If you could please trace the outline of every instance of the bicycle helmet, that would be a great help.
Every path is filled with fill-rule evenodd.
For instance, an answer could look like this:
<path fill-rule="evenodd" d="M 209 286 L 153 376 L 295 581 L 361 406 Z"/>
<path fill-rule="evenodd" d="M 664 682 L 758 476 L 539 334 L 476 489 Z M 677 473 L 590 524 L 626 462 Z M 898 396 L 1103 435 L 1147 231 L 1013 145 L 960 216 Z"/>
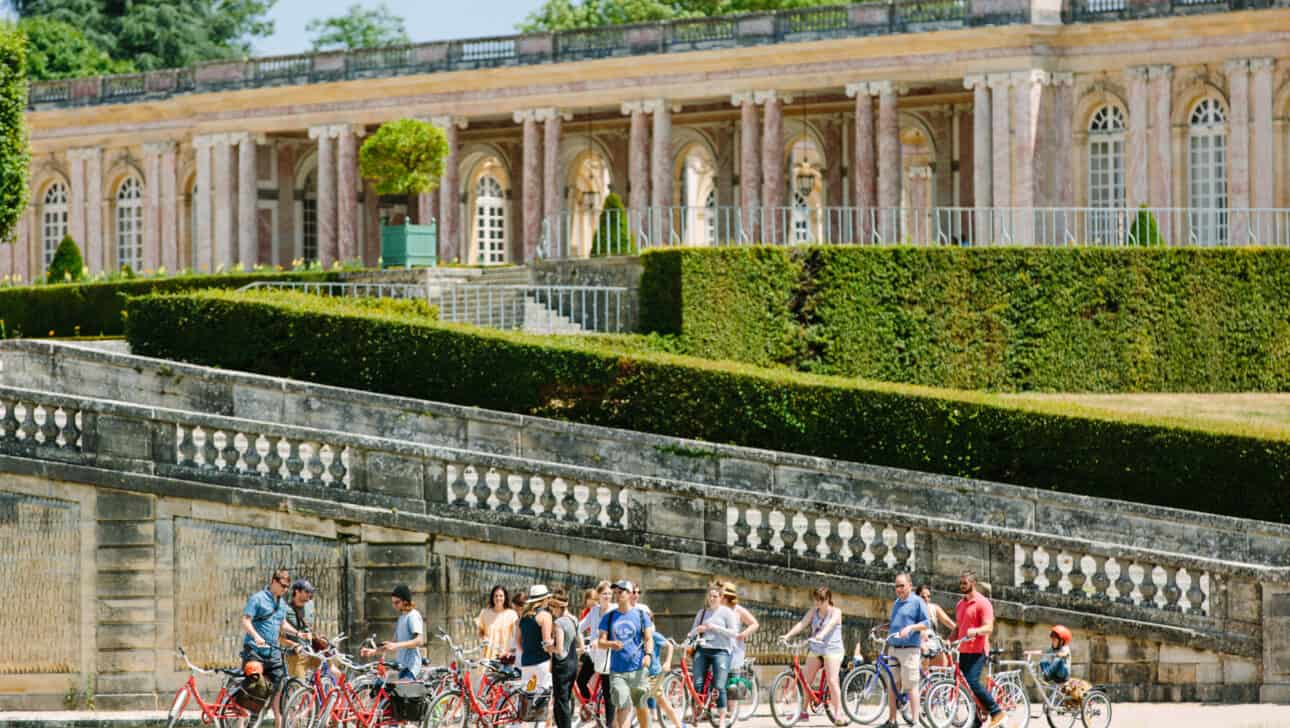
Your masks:
<path fill-rule="evenodd" d="M 1057 638 L 1062 645 L 1069 645 L 1073 638 L 1072 632 L 1066 627 L 1062 625 L 1055 625 L 1050 632 L 1050 636 Z"/>
<path fill-rule="evenodd" d="M 247 661 L 243 667 L 243 673 L 246 678 L 253 678 L 257 676 L 263 676 L 264 672 L 264 668 L 263 663 L 256 661 Z"/>

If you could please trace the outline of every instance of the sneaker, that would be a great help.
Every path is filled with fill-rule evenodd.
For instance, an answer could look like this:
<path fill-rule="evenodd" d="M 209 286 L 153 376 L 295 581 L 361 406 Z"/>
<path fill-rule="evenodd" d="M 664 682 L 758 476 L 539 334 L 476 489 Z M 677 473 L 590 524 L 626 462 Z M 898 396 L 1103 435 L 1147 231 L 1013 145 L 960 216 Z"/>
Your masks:
<path fill-rule="evenodd" d="M 799 721 L 808 721 L 810 718 L 810 714 L 804 711 L 800 713 L 799 717 Z"/>
<path fill-rule="evenodd" d="M 992 715 L 985 728 L 996 728 L 1003 725 L 1007 719 L 1007 715 L 1002 712 Z"/>

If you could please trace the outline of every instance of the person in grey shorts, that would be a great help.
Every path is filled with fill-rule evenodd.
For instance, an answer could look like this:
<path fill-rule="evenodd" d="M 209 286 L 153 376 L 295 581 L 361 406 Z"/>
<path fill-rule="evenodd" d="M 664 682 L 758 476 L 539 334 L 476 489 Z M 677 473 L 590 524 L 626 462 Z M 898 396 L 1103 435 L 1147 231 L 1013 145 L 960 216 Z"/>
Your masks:
<path fill-rule="evenodd" d="M 622 580 L 611 586 L 618 607 L 604 616 L 599 627 L 598 646 L 611 651 L 609 680 L 610 688 L 609 696 L 615 708 L 615 724 L 617 728 L 628 728 L 631 716 L 630 707 L 635 709 L 640 726 L 649 726 L 648 698 L 649 694 L 649 682 L 647 672 L 652 657 L 651 650 L 645 648 L 653 643 L 653 623 L 647 612 L 632 605 L 632 597 L 635 587 L 630 581 Z"/>

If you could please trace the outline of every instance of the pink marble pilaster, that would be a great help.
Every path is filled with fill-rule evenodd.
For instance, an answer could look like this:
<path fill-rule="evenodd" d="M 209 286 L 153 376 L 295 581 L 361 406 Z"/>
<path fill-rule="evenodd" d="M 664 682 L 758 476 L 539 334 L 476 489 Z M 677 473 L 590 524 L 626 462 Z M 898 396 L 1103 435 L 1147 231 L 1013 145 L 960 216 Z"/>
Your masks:
<path fill-rule="evenodd" d="M 379 196 L 374 183 L 369 180 L 363 180 L 362 219 L 360 223 L 363 231 L 362 260 L 365 267 L 377 267 L 381 256 Z"/>
<path fill-rule="evenodd" d="M 662 99 L 648 102 L 647 110 L 652 114 L 651 155 L 651 204 L 656 208 L 665 208 L 673 205 L 672 163 L 671 146 L 672 140 L 672 102 Z"/>
<path fill-rule="evenodd" d="M 1273 114 L 1274 58 L 1259 58 L 1250 60 L 1251 82 L 1250 86 L 1251 102 L 1251 164 L 1252 168 L 1251 201 L 1253 207 L 1265 209 L 1275 207 L 1275 181 L 1276 155 L 1274 147 Z M 1271 230 L 1267 230 L 1271 221 L 1265 221 L 1266 213 L 1260 213 L 1260 225 L 1258 231 L 1262 239 L 1266 239 Z"/>
<path fill-rule="evenodd" d="M 991 111 L 992 195 L 993 205 L 997 208 L 1011 208 L 1013 203 L 1012 188 L 1012 153 L 1011 135 L 1012 109 L 1010 101 L 1012 81 L 1011 74 L 992 74 L 987 77 L 991 92 Z"/>
<path fill-rule="evenodd" d="M 732 103 L 740 108 L 740 202 L 742 209 L 742 232 L 747 239 L 755 241 L 759 239 L 758 214 L 761 200 L 760 179 L 760 122 L 758 109 L 752 92 L 742 92 L 732 96 Z"/>
<path fill-rule="evenodd" d="M 144 271 L 155 271 L 160 265 L 160 248 L 159 241 L 161 224 L 160 220 L 161 206 L 161 156 L 166 144 L 144 143 L 143 148 L 145 173 L 142 240 L 143 244 L 143 256 L 140 267 Z"/>
<path fill-rule="evenodd" d="M 633 234 L 638 236 L 644 228 L 644 214 L 650 203 L 650 137 L 649 120 L 642 101 L 623 103 L 622 112 L 630 117 L 628 184 L 629 194 L 628 205 L 631 211 L 632 228 Z"/>
<path fill-rule="evenodd" d="M 34 215 L 33 207 L 29 207 L 19 215 L 13 251 L 12 266 L 12 274 L 17 284 L 29 283 L 40 274 L 41 268 L 39 257 L 33 256 L 33 247 L 31 238 L 32 222 Z"/>
<path fill-rule="evenodd" d="M 843 168 L 844 164 L 844 122 L 839 114 L 831 117 L 823 123 L 825 171 L 826 205 L 831 208 L 841 208 L 844 204 Z M 836 216 L 837 212 L 831 212 L 828 216 Z"/>
<path fill-rule="evenodd" d="M 937 242 L 932 232 L 930 222 L 932 170 L 929 166 L 922 165 L 909 168 L 909 206 L 904 225 L 904 236 L 916 244 L 928 244 Z"/>
<path fill-rule="evenodd" d="M 1250 180 L 1249 112 L 1250 108 L 1249 85 L 1249 61 L 1245 59 L 1227 61 L 1225 65 L 1228 81 L 1230 109 L 1228 123 L 1228 206 L 1231 211 L 1229 237 L 1232 244 L 1243 244 L 1247 242 L 1249 234 Z"/>
<path fill-rule="evenodd" d="M 1173 181 L 1171 111 L 1173 68 L 1167 65 L 1148 66 L 1148 73 L 1151 115 L 1149 178 L 1149 203 L 1151 207 L 1164 208 L 1172 207 L 1172 185 Z M 1168 215 L 1157 215 L 1157 220 L 1167 221 Z"/>
<path fill-rule="evenodd" d="M 521 262 L 527 263 L 535 259 L 542 233 L 542 141 L 536 114 L 532 109 L 515 113 L 515 120 L 523 125 L 522 182 L 523 231 L 522 238 L 523 257 Z"/>
<path fill-rule="evenodd" d="M 973 204 L 979 211 L 991 207 L 993 200 L 992 179 L 991 124 L 992 120 L 991 105 L 991 91 L 984 74 L 965 77 L 965 86 L 973 91 L 974 96 L 973 117 L 972 158 Z"/>
<path fill-rule="evenodd" d="M 364 131 L 362 127 L 339 125 L 333 130 L 337 140 L 336 190 L 337 259 L 345 264 L 360 259 L 359 240 L 359 223 L 360 213 L 358 199 L 359 180 L 358 165 L 358 135 Z"/>
<path fill-rule="evenodd" d="M 1054 73 L 1053 77 L 1054 91 L 1054 130 L 1051 139 L 1051 149 L 1046 151 L 1045 158 L 1054 198 L 1049 202 L 1055 207 L 1071 207 L 1075 205 L 1074 173 L 1071 164 L 1071 150 L 1076 148 L 1073 135 L 1074 109 L 1074 92 L 1073 73 Z"/>
<path fill-rule="evenodd" d="M 1031 70 L 1014 74 L 1013 97 L 1013 131 L 1012 135 L 1014 172 L 1013 189 L 1013 205 L 1019 209 L 1014 221 L 1014 242 L 1025 244 L 1035 244 L 1033 208 L 1037 207 L 1038 176 L 1036 172 L 1036 154 L 1038 135 L 1039 108 L 1044 86 L 1049 80 L 1048 74 L 1042 71 Z"/>
<path fill-rule="evenodd" d="M 277 219 L 277 244 L 273 249 L 272 264 L 286 266 L 297 257 L 296 249 L 295 212 L 295 168 L 297 148 L 293 142 L 279 140 L 274 149 L 278 186 Z"/>
<path fill-rule="evenodd" d="M 212 194 L 213 170 L 212 157 L 214 142 L 214 136 L 195 137 L 193 141 L 196 163 L 196 181 L 193 192 L 194 198 L 192 202 L 196 217 L 195 238 L 192 242 L 192 251 L 190 265 L 193 270 L 200 272 L 211 272 L 214 267 L 212 263 L 213 257 Z"/>
<path fill-rule="evenodd" d="M 258 262 L 258 185 L 257 162 L 258 141 L 254 134 L 244 133 L 236 137 L 238 173 L 237 204 L 237 252 L 233 267 L 245 270 L 250 268 Z"/>
<path fill-rule="evenodd" d="M 761 160 L 762 196 L 762 238 L 763 242 L 778 243 L 784 240 L 784 212 L 786 191 L 783 128 L 783 106 L 786 98 L 774 91 L 756 92 L 756 100 L 763 106 L 762 149 Z"/>
<path fill-rule="evenodd" d="M 847 85 L 846 93 L 855 98 L 855 114 L 852 170 L 853 206 L 858 209 L 855 234 L 858 242 L 865 243 L 872 241 L 873 229 L 873 217 L 877 203 L 877 167 L 875 122 L 870 84 L 866 82 Z"/>
<path fill-rule="evenodd" d="M 86 149 L 72 149 L 67 152 L 70 182 L 69 197 L 68 233 L 79 246 L 84 246 L 86 238 L 85 233 L 86 203 L 85 162 Z"/>
<path fill-rule="evenodd" d="M 236 202 L 233 198 L 234 181 L 233 162 L 234 139 L 228 133 L 216 136 L 212 150 L 214 162 L 213 167 L 214 213 L 213 254 L 213 265 L 215 269 L 227 270 L 231 268 L 236 254 L 233 225 L 233 216 Z"/>
<path fill-rule="evenodd" d="M 440 221 L 439 234 L 439 259 L 444 262 L 458 262 L 463 260 L 462 247 L 460 192 L 460 137 L 459 132 L 468 123 L 463 119 L 452 117 L 437 118 L 435 122 L 443 128 L 448 145 L 448 153 L 444 161 L 444 171 L 438 192 L 438 202 L 436 212 Z"/>
<path fill-rule="evenodd" d="M 182 266 L 181 261 L 179 228 L 180 210 L 177 148 L 175 142 L 169 142 L 160 155 L 159 168 L 160 206 L 158 244 L 158 265 L 171 272 L 179 270 Z"/>
<path fill-rule="evenodd" d="M 337 236 L 337 205 L 335 145 L 332 126 L 312 127 L 309 132 L 311 138 L 317 140 L 317 201 L 316 199 L 318 262 L 325 268 L 331 268 L 336 261 L 339 254 Z"/>
<path fill-rule="evenodd" d="M 879 222 L 883 239 L 894 243 L 900 236 L 898 222 L 901 203 L 902 169 L 900 131 L 898 113 L 898 89 L 889 82 L 880 82 L 873 89 L 878 94 L 878 205 L 881 215 Z"/>
<path fill-rule="evenodd" d="M 105 203 L 102 167 L 103 153 L 101 148 L 93 148 L 87 153 L 85 165 L 86 193 L 86 239 L 84 249 L 86 253 L 85 261 L 89 265 L 91 274 L 107 270 L 107 247 L 105 243 L 103 214 Z"/>
<path fill-rule="evenodd" d="M 538 110 L 539 121 L 543 122 L 543 167 L 542 174 L 543 206 L 543 218 L 550 225 L 556 225 L 562 206 L 562 179 L 560 167 L 560 146 L 562 131 L 562 123 L 566 114 L 559 109 L 548 108 Z"/>
<path fill-rule="evenodd" d="M 1126 69 L 1125 74 L 1128 90 L 1128 127 L 1126 131 L 1126 165 L 1127 183 L 1126 198 L 1130 208 L 1150 203 L 1148 173 L 1149 132 L 1148 91 L 1149 69 L 1145 66 L 1137 66 Z"/>

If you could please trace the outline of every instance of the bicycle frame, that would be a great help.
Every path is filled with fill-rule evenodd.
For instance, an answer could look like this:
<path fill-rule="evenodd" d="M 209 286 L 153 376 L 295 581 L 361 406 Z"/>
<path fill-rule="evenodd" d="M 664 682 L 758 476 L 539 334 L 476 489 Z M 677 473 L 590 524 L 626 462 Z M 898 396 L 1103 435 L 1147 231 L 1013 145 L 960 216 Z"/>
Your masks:
<path fill-rule="evenodd" d="M 691 709 L 692 717 L 697 726 L 699 717 L 706 706 L 712 687 L 712 673 L 710 672 L 705 675 L 702 691 L 696 690 L 692 674 L 689 668 L 689 661 L 683 651 L 680 663 L 680 672 L 683 684 L 691 701 Z"/>
<path fill-rule="evenodd" d="M 227 676 L 213 703 L 208 703 L 202 698 L 195 679 L 197 674 L 212 675 L 220 671 L 200 668 L 190 663 L 182 647 L 177 651 L 185 663 L 190 673 L 188 679 L 176 692 L 170 704 L 174 713 L 174 706 L 178 704 L 177 716 L 182 716 L 191 700 L 195 699 L 200 710 L 202 724 L 209 725 L 220 719 L 250 719 L 252 716 L 250 712 L 234 701 L 229 700 L 228 681 L 234 675 L 227 673 L 221 673 Z"/>
<path fill-rule="evenodd" d="M 823 665 L 823 658 L 821 658 L 821 667 L 819 671 L 820 687 L 818 691 L 811 688 L 802 669 L 799 654 L 794 653 L 792 661 L 792 670 L 795 676 L 795 680 L 806 696 L 808 710 L 813 710 L 817 707 L 824 704 L 828 699 L 827 667 Z"/>
<path fill-rule="evenodd" d="M 971 698 L 975 713 L 979 719 L 984 719 L 988 716 L 986 709 L 969 684 L 959 665 L 959 652 L 956 645 L 951 646 L 950 651 L 952 658 L 953 681 Z M 986 674 L 984 688 L 989 692 L 1001 709 L 1007 712 L 1011 706 L 1005 705 L 1006 694 L 1003 689 L 1002 682 L 996 680 L 993 674 Z M 993 665 L 995 661 L 994 655 L 987 655 L 988 664 Z"/>

